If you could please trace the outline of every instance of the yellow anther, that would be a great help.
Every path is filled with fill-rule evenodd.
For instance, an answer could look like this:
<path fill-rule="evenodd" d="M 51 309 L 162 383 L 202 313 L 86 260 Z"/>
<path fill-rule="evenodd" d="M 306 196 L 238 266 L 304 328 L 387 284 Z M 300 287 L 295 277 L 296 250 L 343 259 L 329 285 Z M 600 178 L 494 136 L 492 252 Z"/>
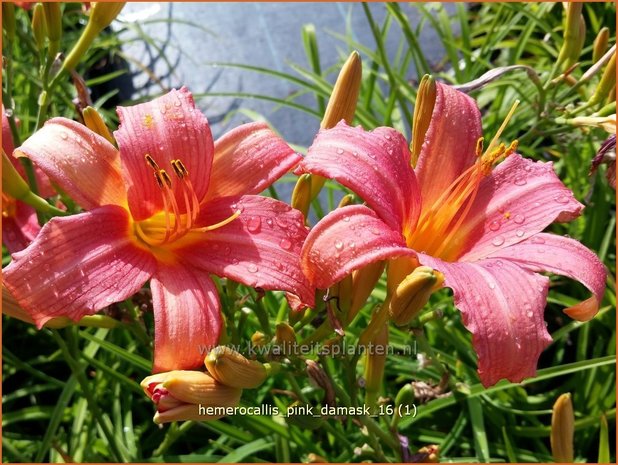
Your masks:
<path fill-rule="evenodd" d="M 186 176 L 188 175 L 188 171 L 185 166 L 180 159 L 175 160 L 175 161 L 178 167 L 182 172 L 183 175 Z"/>
<path fill-rule="evenodd" d="M 159 171 L 154 171 L 154 174 L 153 172 L 156 181 L 160 188 L 161 189 L 163 189 L 164 185 Z"/>
<path fill-rule="evenodd" d="M 144 157 L 148 165 L 155 170 L 157 170 L 158 171 L 160 169 L 158 165 L 154 159 L 148 154 L 144 154 L 146 155 Z"/>
<path fill-rule="evenodd" d="M 165 183 L 167 187 L 171 189 L 172 184 L 171 183 L 171 179 L 170 177 L 164 169 L 160 169 L 159 172 L 160 175 L 162 179 Z"/>
<path fill-rule="evenodd" d="M 477 140 L 476 144 L 475 153 L 477 158 L 479 158 L 481 157 L 483 153 L 484 139 L 485 138 L 481 137 Z"/>
<path fill-rule="evenodd" d="M 184 177 L 184 174 L 179 165 L 181 161 L 177 160 L 172 160 L 171 163 L 173 169 L 178 178 L 181 179 Z"/>
<path fill-rule="evenodd" d="M 506 220 L 510 219 L 511 215 L 511 213 L 509 212 L 505 212 L 503 215 L 504 219 L 508 219 Z"/>

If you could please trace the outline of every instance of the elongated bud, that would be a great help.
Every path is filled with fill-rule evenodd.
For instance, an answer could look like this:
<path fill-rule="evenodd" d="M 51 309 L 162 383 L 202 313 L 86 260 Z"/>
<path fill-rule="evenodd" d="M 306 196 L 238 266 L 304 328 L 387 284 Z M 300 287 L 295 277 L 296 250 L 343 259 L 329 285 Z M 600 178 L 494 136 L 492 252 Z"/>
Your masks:
<path fill-rule="evenodd" d="M 256 361 L 249 360 L 237 352 L 226 346 L 218 346 L 212 350 L 205 359 L 205 364 L 211 376 L 219 382 L 225 385 L 237 388 L 255 388 L 261 385 L 267 377 L 267 372 L 265 366 Z"/>
<path fill-rule="evenodd" d="M 31 191 L 28 185 L 17 171 L 9 159 L 7 154 L 2 150 L 2 191 L 12 197 L 19 200 L 25 199 L 31 192 Z"/>
<path fill-rule="evenodd" d="M 411 165 L 416 166 L 426 134 L 430 124 L 436 99 L 436 86 L 435 81 L 432 76 L 425 75 L 422 79 L 418 89 L 413 118 L 413 127 L 412 140 L 410 148 L 411 156 Z"/>
<path fill-rule="evenodd" d="M 421 266 L 417 268 L 400 283 L 391 299 L 389 310 L 391 317 L 396 324 L 401 326 L 409 324 L 418 314 L 427 303 L 432 293 L 441 287 L 444 279 L 442 274 L 426 266 Z"/>
<path fill-rule="evenodd" d="M 312 360 L 306 360 L 306 370 L 310 381 L 316 386 L 324 390 L 325 391 L 324 402 L 327 405 L 335 405 L 335 393 L 334 388 L 330 379 L 320 365 L 320 364 Z"/>
<path fill-rule="evenodd" d="M 578 60 L 583 42 L 582 34 L 582 22 L 581 15 L 583 4 L 579 2 L 569 2 L 566 7 L 566 20 L 563 37 L 564 38 L 558 59 L 558 64 L 564 64 L 566 69 Z"/>
<path fill-rule="evenodd" d="M 414 389 L 412 385 L 409 383 L 403 386 L 399 391 L 396 397 L 395 402 L 395 406 L 394 413 L 392 418 L 391 427 L 396 428 L 402 416 L 400 416 L 400 407 L 406 407 L 408 408 L 413 405 L 415 398 Z"/>
<path fill-rule="evenodd" d="M 180 370 L 155 374 L 144 379 L 140 384 L 146 394 L 157 406 L 157 411 L 153 420 L 158 424 L 167 422 L 191 420 L 204 421 L 218 419 L 225 415 L 225 411 L 208 413 L 207 407 L 216 408 L 234 407 L 239 403 L 242 390 L 221 384 L 205 373 L 197 371 L 183 371 Z"/>
<path fill-rule="evenodd" d="M 2 2 L 2 26 L 6 33 L 8 40 L 12 42 L 15 36 L 15 5 L 11 2 Z"/>
<path fill-rule="evenodd" d="M 599 31 L 594 41 L 593 46 L 593 56 L 592 60 L 595 64 L 605 53 L 607 51 L 609 39 L 609 29 L 606 27 L 602 27 Z"/>
<path fill-rule="evenodd" d="M 339 311 L 338 317 L 340 317 L 344 326 L 349 322 L 348 316 L 352 301 L 353 285 L 353 278 L 351 273 L 329 288 L 329 298 L 331 298 L 332 305 Z"/>
<path fill-rule="evenodd" d="M 388 325 L 384 324 L 378 331 L 376 335 L 366 348 L 365 369 L 364 373 L 366 394 L 365 403 L 371 407 L 375 407 L 379 395 L 381 390 L 383 381 L 385 364 L 387 355 L 388 335 Z"/>
<path fill-rule="evenodd" d="M 313 453 L 308 453 L 307 458 L 308 463 L 328 463 L 328 461 L 323 457 L 317 454 Z"/>
<path fill-rule="evenodd" d="M 616 115 L 614 114 L 612 115 L 603 117 L 587 116 L 582 116 L 564 120 L 567 124 L 571 124 L 575 126 L 582 126 L 595 127 L 603 129 L 607 132 L 611 134 L 616 134 Z M 560 119 L 555 120 L 559 123 L 563 121 Z"/>
<path fill-rule="evenodd" d="M 574 458 L 573 444 L 574 430 L 574 416 L 572 403 L 570 394 L 566 393 L 561 395 L 554 404 L 552 414 L 551 433 L 550 438 L 553 458 L 556 462 L 565 463 L 572 463 Z"/>
<path fill-rule="evenodd" d="M 350 205 L 354 202 L 355 196 L 352 194 L 347 194 L 343 196 L 338 205 L 337 208 L 341 208 Z"/>
<path fill-rule="evenodd" d="M 84 109 L 82 113 L 84 120 L 85 125 L 94 132 L 100 135 L 106 139 L 111 143 L 115 145 L 115 141 L 111 133 L 105 123 L 102 117 L 98 111 L 92 107 L 89 106 Z"/>
<path fill-rule="evenodd" d="M 351 124 L 355 113 L 362 80 L 362 62 L 358 51 L 353 51 L 348 58 L 342 67 L 334 86 L 323 118 L 320 127 L 326 129 L 336 126 L 341 120 L 345 120 L 349 124 Z M 325 182 L 325 178 L 317 175 L 311 175 L 311 199 L 317 197 Z"/>
<path fill-rule="evenodd" d="M 604 102 L 616 85 L 616 53 L 614 52 L 607 65 L 593 96 L 589 99 L 589 104 L 594 105 Z"/>
<path fill-rule="evenodd" d="M 293 191 L 291 201 L 291 206 L 303 213 L 303 215 L 306 219 L 312 198 L 311 195 L 312 183 L 310 174 L 303 174 L 298 179 Z"/>
<path fill-rule="evenodd" d="M 45 40 L 47 36 L 47 30 L 46 25 L 44 8 L 41 3 L 36 3 L 33 9 L 32 24 L 31 22 L 34 37 L 39 51 L 43 50 L 45 46 Z"/>
<path fill-rule="evenodd" d="M 51 60 L 54 59 L 60 47 L 60 41 L 62 37 L 62 15 L 60 3 L 52 2 L 43 2 L 47 34 L 49 41 L 48 55 Z"/>
<path fill-rule="evenodd" d="M 385 261 L 379 261 L 370 264 L 360 269 L 353 272 L 352 277 L 353 281 L 352 288 L 352 301 L 349 312 L 348 322 L 352 321 L 366 302 L 383 272 L 385 267 Z"/>
<path fill-rule="evenodd" d="M 61 69 L 67 71 L 73 70 L 83 55 L 84 55 L 91 44 L 101 31 L 110 24 L 118 15 L 127 2 L 95 2 L 91 8 L 88 22 L 79 39 L 64 61 Z"/>

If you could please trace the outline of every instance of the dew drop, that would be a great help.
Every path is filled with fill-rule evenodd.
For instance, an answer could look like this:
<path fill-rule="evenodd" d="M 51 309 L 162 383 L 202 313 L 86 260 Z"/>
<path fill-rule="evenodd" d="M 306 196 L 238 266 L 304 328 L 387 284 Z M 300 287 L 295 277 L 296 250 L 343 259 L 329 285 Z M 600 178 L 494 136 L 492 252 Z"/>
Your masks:
<path fill-rule="evenodd" d="M 526 316 L 529 318 L 533 318 L 534 314 L 531 310 L 529 310 L 526 312 Z"/>
<path fill-rule="evenodd" d="M 342 250 L 344 246 L 342 241 L 338 240 L 336 240 L 335 243 L 335 248 L 340 251 L 341 250 Z"/>
<path fill-rule="evenodd" d="M 281 248 L 285 250 L 290 250 L 292 246 L 292 244 L 288 239 L 284 238 L 282 240 L 281 238 L 280 244 Z"/>
<path fill-rule="evenodd" d="M 525 219 L 524 215 L 520 214 L 518 214 L 513 217 L 513 221 L 517 224 L 522 224 L 524 223 Z"/>
<path fill-rule="evenodd" d="M 256 273 L 258 271 L 258 267 L 254 264 L 249 264 L 247 268 L 249 272 L 254 273 Z"/>
<path fill-rule="evenodd" d="M 379 230 L 374 228 L 375 229 L 371 229 L 371 233 L 377 236 L 378 235 L 380 235 L 380 231 Z"/>
<path fill-rule="evenodd" d="M 495 220 L 489 224 L 489 229 L 492 231 L 496 231 L 501 228 L 499 227 L 501 226 L 499 221 Z"/>
<path fill-rule="evenodd" d="M 490 284 L 489 282 L 489 288 L 493 290 L 493 288 L 494 290 L 496 286 L 495 283 L 491 282 Z"/>
<path fill-rule="evenodd" d="M 516 231 L 516 235 L 517 237 L 521 237 L 525 234 L 524 231 L 520 230 L 519 230 Z"/>
<path fill-rule="evenodd" d="M 60 134 L 60 135 L 63 140 L 67 140 L 68 138 L 68 134 L 66 132 L 62 131 Z"/>
<path fill-rule="evenodd" d="M 569 202 L 569 198 L 566 195 L 562 194 L 555 197 L 554 198 L 555 202 L 559 203 L 560 204 L 566 204 Z"/>
<path fill-rule="evenodd" d="M 270 218 L 269 217 L 266 221 L 266 224 L 270 227 L 272 228 L 273 226 L 273 220 Z"/>
<path fill-rule="evenodd" d="M 514 184 L 518 186 L 522 186 L 526 184 L 527 182 L 525 178 L 521 176 L 519 176 L 514 179 Z"/>
<path fill-rule="evenodd" d="M 350 241 L 348 244 L 349 247 L 351 248 L 355 248 L 356 245 L 354 241 Z"/>
<path fill-rule="evenodd" d="M 544 244 L 545 242 L 545 240 L 541 237 L 537 236 L 533 236 L 531 239 L 531 242 L 535 244 Z"/>
<path fill-rule="evenodd" d="M 336 151 L 337 154 L 342 155 L 344 152 L 344 150 L 340 148 L 339 147 Z"/>
<path fill-rule="evenodd" d="M 504 242 L 504 238 L 500 236 L 498 236 L 492 240 L 492 244 L 497 247 L 497 246 L 501 246 Z"/>
<path fill-rule="evenodd" d="M 343 219 L 344 222 L 348 222 L 350 221 L 350 217 L 348 216 L 344 216 Z"/>
<path fill-rule="evenodd" d="M 181 106 L 181 102 L 178 100 L 177 99 L 174 103 L 174 106 L 179 107 Z"/>
<path fill-rule="evenodd" d="M 261 226 L 261 221 L 260 217 L 250 217 L 247 222 L 247 230 L 252 233 L 255 233 L 259 231 Z"/>

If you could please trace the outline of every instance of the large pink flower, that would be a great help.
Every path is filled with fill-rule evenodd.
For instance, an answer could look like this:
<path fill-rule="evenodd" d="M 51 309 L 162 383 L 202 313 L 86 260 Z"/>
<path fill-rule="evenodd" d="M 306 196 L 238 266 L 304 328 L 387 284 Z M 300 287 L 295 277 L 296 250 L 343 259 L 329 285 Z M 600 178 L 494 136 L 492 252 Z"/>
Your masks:
<path fill-rule="evenodd" d="M 419 263 L 443 272 L 446 286 L 453 289 L 455 304 L 462 312 L 464 324 L 473 333 L 473 343 L 478 355 L 478 372 L 484 385 L 491 385 L 503 378 L 516 382 L 535 374 L 538 357 L 551 340 L 543 318 L 549 280 L 537 272 L 554 272 L 582 282 L 594 294 L 590 299 L 565 311 L 576 319 L 590 318 L 596 313 L 604 290 L 606 269 L 594 254 L 575 240 L 541 232 L 553 221 L 571 221 L 581 212 L 582 206 L 556 176 L 550 163 L 533 162 L 511 152 L 513 148 L 500 146 L 483 154 L 477 142 L 481 136 L 480 114 L 474 101 L 464 94 L 438 82 L 432 117 L 414 171 L 407 142 L 402 135 L 390 128 L 379 128 L 371 132 L 342 124 L 318 134 L 299 170 L 335 179 L 361 196 L 369 206 L 352 206 L 335 210 L 322 219 L 310 232 L 301 253 L 302 266 L 311 283 L 319 288 L 328 288 L 351 272 L 373 261 L 403 257 L 390 262 L 389 286 L 396 285 Z M 506 155 L 506 160 L 494 167 Z"/>
<path fill-rule="evenodd" d="M 312 304 L 313 294 L 299 267 L 299 252 L 307 231 L 301 214 L 280 201 L 256 195 L 299 162 L 300 157 L 262 122 L 240 126 L 214 143 L 206 118 L 195 107 L 191 94 L 183 88 L 141 105 L 118 109 L 121 125 L 115 133 L 119 149 L 81 124 L 62 118 L 52 119 L 21 146 L 14 154 L 31 158 L 88 212 L 50 220 L 28 249 L 13 255 L 13 261 L 4 271 L 5 284 L 40 327 L 51 318 L 64 315 L 76 320 L 135 294 L 149 278 L 155 314 L 154 372 L 193 368 L 202 364 L 204 347 L 216 345 L 221 329 L 220 302 L 210 272 L 254 287 L 285 290 L 298 296 L 305 304 Z"/>

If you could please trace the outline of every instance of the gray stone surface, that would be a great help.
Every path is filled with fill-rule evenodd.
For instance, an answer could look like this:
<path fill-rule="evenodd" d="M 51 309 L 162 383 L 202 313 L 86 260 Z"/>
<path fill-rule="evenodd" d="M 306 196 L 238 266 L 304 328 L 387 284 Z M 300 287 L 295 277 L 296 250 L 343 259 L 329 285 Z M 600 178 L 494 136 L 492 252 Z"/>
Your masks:
<path fill-rule="evenodd" d="M 323 71 L 335 65 L 353 49 L 336 35 L 348 35 L 371 50 L 375 49 L 375 41 L 360 3 L 309 3 L 212 2 L 208 3 L 128 3 L 120 19 L 131 24 L 132 29 L 126 36 L 135 37 L 135 28 L 139 28 L 154 39 L 155 43 L 165 54 L 172 66 L 171 72 L 158 50 L 142 41 L 133 41 L 125 47 L 125 53 L 151 68 L 165 86 L 174 87 L 185 85 L 196 94 L 228 92 L 242 92 L 283 98 L 299 90 L 297 86 L 286 81 L 253 72 L 215 65 L 222 62 L 247 64 L 295 74 L 289 65 L 295 63 L 308 68 L 301 37 L 301 28 L 308 23 L 315 24 Z M 250 117 L 237 111 L 246 109 L 262 114 L 289 142 L 305 146 L 310 144 L 319 126 L 318 119 L 305 113 L 260 100 L 205 96 L 197 99 L 198 104 L 210 119 L 216 136 L 240 122 L 249 121 Z M 420 38 L 423 50 L 433 63 L 441 60 L 442 51 L 434 32 L 425 26 Z M 160 92 L 160 88 L 145 73 L 138 73 L 134 76 L 135 98 Z M 394 24 L 386 39 L 388 53 L 393 57 L 402 39 L 398 26 Z M 371 2 L 369 6 L 378 24 L 382 23 L 386 13 L 385 4 Z M 419 16 L 414 5 L 400 4 L 414 28 L 418 24 Z M 299 103 L 315 107 L 315 99 L 308 94 L 296 99 Z M 329 82 L 334 82 L 336 75 L 335 71 L 328 76 Z M 412 67 L 407 75 L 411 78 L 417 77 Z M 191 26 L 187 22 L 199 25 L 201 29 Z"/>

